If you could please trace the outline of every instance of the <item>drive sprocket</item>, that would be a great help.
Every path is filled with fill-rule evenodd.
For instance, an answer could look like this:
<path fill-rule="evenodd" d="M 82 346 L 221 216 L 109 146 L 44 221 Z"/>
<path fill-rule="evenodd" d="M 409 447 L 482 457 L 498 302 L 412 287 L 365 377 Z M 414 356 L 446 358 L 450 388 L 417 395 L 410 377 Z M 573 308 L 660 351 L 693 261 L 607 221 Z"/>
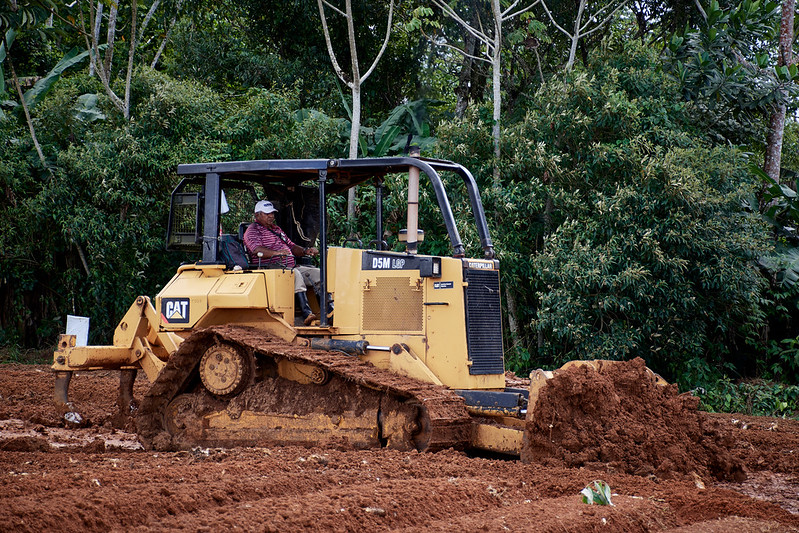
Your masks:
<path fill-rule="evenodd" d="M 251 359 L 245 351 L 235 346 L 223 343 L 213 345 L 206 350 L 200 361 L 199 372 L 202 383 L 209 392 L 221 398 L 234 396 L 246 386 L 250 377 Z"/>

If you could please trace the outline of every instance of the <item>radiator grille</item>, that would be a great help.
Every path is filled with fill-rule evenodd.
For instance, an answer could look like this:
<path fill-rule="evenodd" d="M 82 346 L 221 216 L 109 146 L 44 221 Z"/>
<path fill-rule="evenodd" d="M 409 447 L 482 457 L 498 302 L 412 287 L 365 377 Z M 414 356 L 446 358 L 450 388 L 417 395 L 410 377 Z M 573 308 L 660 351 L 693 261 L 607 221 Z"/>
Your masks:
<path fill-rule="evenodd" d="M 363 331 L 421 331 L 423 327 L 423 289 L 410 285 L 410 277 L 378 277 L 371 287 L 363 292 Z"/>
<path fill-rule="evenodd" d="M 499 279 L 499 272 L 494 270 L 478 270 L 464 269 L 464 277 L 468 284 L 465 290 L 466 310 L 466 328 L 469 358 L 472 363 L 469 374 L 476 375 L 504 373 L 504 369 Z"/>

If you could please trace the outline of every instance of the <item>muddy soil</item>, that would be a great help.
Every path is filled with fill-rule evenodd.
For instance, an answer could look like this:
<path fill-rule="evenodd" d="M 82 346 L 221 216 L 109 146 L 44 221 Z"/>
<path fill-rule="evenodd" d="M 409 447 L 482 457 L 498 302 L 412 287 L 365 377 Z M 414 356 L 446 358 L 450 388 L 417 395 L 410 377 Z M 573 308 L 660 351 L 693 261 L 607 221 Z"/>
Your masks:
<path fill-rule="evenodd" d="M 498 458 L 479 457 L 450 450 L 433 453 L 408 453 L 385 450 L 350 451 L 333 448 L 272 447 L 227 449 L 199 448 L 181 452 L 143 451 L 133 434 L 114 427 L 119 376 L 117 372 L 77 373 L 69 391 L 84 419 L 80 425 L 67 423 L 52 407 L 53 376 L 46 366 L 1 365 L 0 370 L 0 531 L 295 531 L 299 530 L 330 531 L 671 531 L 698 532 L 799 531 L 799 421 L 730 415 L 693 414 L 679 417 L 680 409 L 693 413 L 690 398 L 665 393 L 663 403 L 675 412 L 660 415 L 667 418 L 626 420 L 621 435 L 647 451 L 644 455 L 619 444 L 619 429 L 600 439 L 595 428 L 584 425 L 585 414 L 563 403 L 542 429 L 553 431 L 549 444 L 540 444 L 538 461 L 529 464 Z M 590 481 L 602 479 L 613 489 L 612 507 L 582 504 L 580 492 Z M 605 403 L 612 417 L 622 416 L 625 398 Z M 140 400 L 149 386 L 142 375 L 135 383 L 134 396 Z M 650 452 L 663 439 L 663 453 Z M 581 449 L 574 444 L 587 435 Z M 641 424 L 651 429 L 641 434 Z"/>

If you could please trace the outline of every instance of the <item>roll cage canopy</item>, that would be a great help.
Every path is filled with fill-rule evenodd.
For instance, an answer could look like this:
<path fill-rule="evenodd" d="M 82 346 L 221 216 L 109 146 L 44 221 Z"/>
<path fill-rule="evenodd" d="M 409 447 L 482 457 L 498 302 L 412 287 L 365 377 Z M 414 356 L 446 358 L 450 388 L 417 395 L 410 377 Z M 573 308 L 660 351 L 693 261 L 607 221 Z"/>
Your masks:
<path fill-rule="evenodd" d="M 243 188 L 246 184 L 279 185 L 286 187 L 297 187 L 310 181 L 318 183 L 321 261 L 324 261 L 327 244 L 326 219 L 327 195 L 339 193 L 372 180 L 378 188 L 377 216 L 378 248 L 382 242 L 382 178 L 389 173 L 406 173 L 412 167 L 418 168 L 429 180 L 435 192 L 442 217 L 448 232 L 454 256 L 464 256 L 464 249 L 454 219 L 451 207 L 439 171 L 450 171 L 461 177 L 467 189 L 479 237 L 486 258 L 494 258 L 494 253 L 479 192 L 473 176 L 465 167 L 451 161 L 410 157 L 391 158 L 335 159 L 263 160 L 184 164 L 178 166 L 177 175 L 186 176 L 172 192 L 169 226 L 167 237 L 167 248 L 178 248 L 175 212 L 176 206 L 194 204 L 196 216 L 194 241 L 202 242 L 203 262 L 215 262 L 217 258 L 222 188 Z M 188 183 L 200 184 L 202 193 L 185 193 Z M 204 230 L 199 235 L 200 224 Z"/>

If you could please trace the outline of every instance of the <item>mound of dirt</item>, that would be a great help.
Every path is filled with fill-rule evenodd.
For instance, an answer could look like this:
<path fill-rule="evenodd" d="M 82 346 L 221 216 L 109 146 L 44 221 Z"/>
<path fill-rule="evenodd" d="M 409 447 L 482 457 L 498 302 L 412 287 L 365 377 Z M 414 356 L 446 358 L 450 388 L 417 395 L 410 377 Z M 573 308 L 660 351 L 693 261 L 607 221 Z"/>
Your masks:
<path fill-rule="evenodd" d="M 558 372 L 541 390 L 538 400 L 526 423 L 528 436 L 522 456 L 525 461 L 555 466 L 598 468 L 642 476 L 654 476 L 661 479 L 685 479 L 713 477 L 719 480 L 742 481 L 746 479 L 743 463 L 731 452 L 734 442 L 731 431 L 698 411 L 698 399 L 688 394 L 679 394 L 676 385 L 657 385 L 647 371 L 644 360 L 638 359 L 605 366 L 599 371 L 588 365 L 575 366 Z"/>

